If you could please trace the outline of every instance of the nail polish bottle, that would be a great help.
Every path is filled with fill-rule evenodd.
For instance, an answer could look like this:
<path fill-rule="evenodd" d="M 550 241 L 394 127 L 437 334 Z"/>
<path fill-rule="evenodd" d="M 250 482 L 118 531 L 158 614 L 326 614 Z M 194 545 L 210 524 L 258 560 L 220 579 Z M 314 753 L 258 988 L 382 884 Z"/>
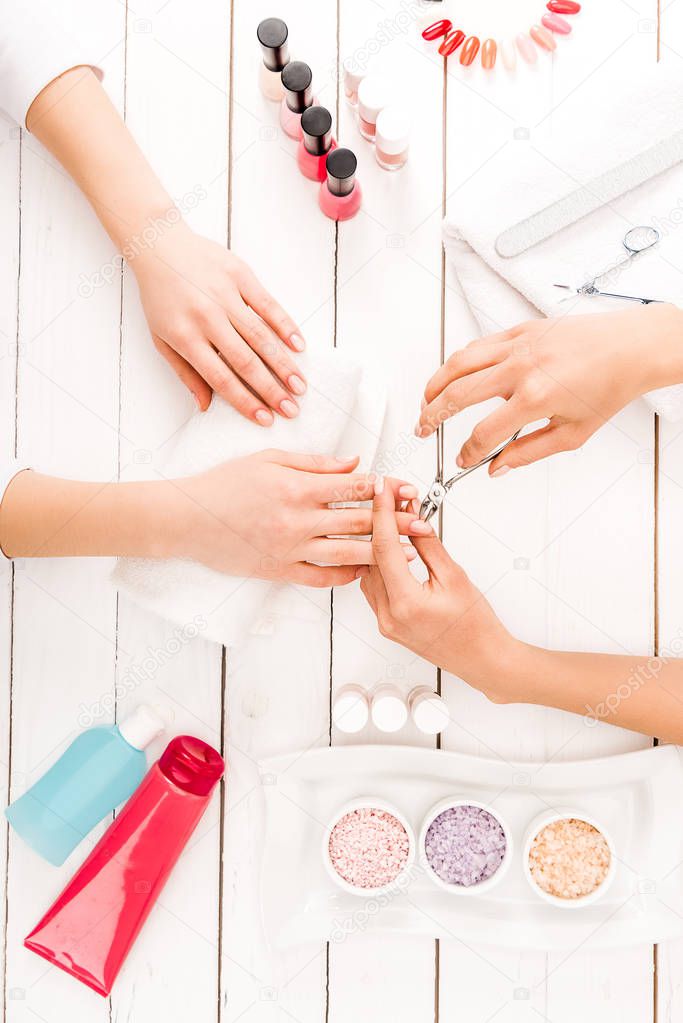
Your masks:
<path fill-rule="evenodd" d="M 321 183 L 319 195 L 319 204 L 322 211 L 327 217 L 336 221 L 348 220 L 357 213 L 361 205 L 361 185 L 355 181 L 355 175 L 357 160 L 353 152 L 345 148 L 336 148 L 328 154 L 326 162 L 326 179 Z"/>
<path fill-rule="evenodd" d="M 400 106 L 392 105 L 383 109 L 377 117 L 375 138 L 377 163 L 385 170 L 395 171 L 403 167 L 408 160 L 410 124 L 409 117 Z"/>
<path fill-rule="evenodd" d="M 281 75 L 282 71 L 289 61 L 288 44 L 288 29 L 286 23 L 278 18 L 268 18 L 260 22 L 257 31 L 257 37 L 263 52 L 263 60 L 260 66 L 259 83 L 263 95 L 268 99 L 275 102 L 281 101 L 283 94 Z"/>
<path fill-rule="evenodd" d="M 322 182 L 326 177 L 326 161 L 328 153 L 338 145 L 332 135 L 332 116 L 328 110 L 321 106 L 312 106 L 303 112 L 301 119 L 302 136 L 297 153 L 297 163 L 302 174 L 311 180 Z"/>
<path fill-rule="evenodd" d="M 342 686 L 338 691 L 335 696 L 332 708 L 332 719 L 335 726 L 339 731 L 349 734 L 354 734 L 360 732 L 368 722 L 369 716 L 369 701 L 367 692 L 362 686 L 353 683 Z"/>
<path fill-rule="evenodd" d="M 346 58 L 343 62 L 344 82 L 344 93 L 347 104 L 354 109 L 358 106 L 358 88 L 365 75 L 358 64 L 355 57 L 351 56 Z"/>
<path fill-rule="evenodd" d="M 408 716 L 408 710 L 402 694 L 398 687 L 391 683 L 383 683 L 376 686 L 372 693 L 371 700 L 371 715 L 373 723 L 380 731 L 388 733 L 399 731 L 405 724 Z"/>
<path fill-rule="evenodd" d="M 378 114 L 390 102 L 390 90 L 385 80 L 377 75 L 369 75 L 360 82 L 358 89 L 358 103 L 359 129 L 362 136 L 369 141 L 375 141 L 376 123 Z"/>
<path fill-rule="evenodd" d="M 315 103 L 312 88 L 312 70 L 306 63 L 299 61 L 290 61 L 282 71 L 281 77 L 284 94 L 280 110 L 280 123 L 283 130 L 289 137 L 298 140 L 302 139 L 301 114 Z"/>

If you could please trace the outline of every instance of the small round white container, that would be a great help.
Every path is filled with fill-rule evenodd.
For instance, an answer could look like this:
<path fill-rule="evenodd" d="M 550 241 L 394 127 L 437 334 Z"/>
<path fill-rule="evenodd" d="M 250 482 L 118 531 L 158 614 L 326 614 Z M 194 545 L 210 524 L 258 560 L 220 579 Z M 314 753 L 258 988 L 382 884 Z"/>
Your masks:
<path fill-rule="evenodd" d="M 336 728 L 347 734 L 355 734 L 361 731 L 369 721 L 369 700 L 367 692 L 363 687 L 355 683 L 350 683 L 341 687 L 334 697 L 332 709 L 332 719 Z"/>
<path fill-rule="evenodd" d="M 510 828 L 497 810 L 484 803 L 463 797 L 450 797 L 440 801 L 428 811 L 421 828 L 419 839 L 419 857 L 424 870 L 434 884 L 446 891 L 460 895 L 477 896 L 488 892 L 498 884 L 508 870 L 512 858 L 513 846 Z M 463 886 L 446 882 L 437 875 L 431 866 L 426 855 L 425 842 L 428 830 L 435 819 L 446 810 L 461 806 L 471 806 L 484 810 L 499 822 L 504 832 L 506 841 L 506 851 L 498 870 L 489 878 L 471 886 Z"/>
<path fill-rule="evenodd" d="M 382 732 L 389 733 L 397 732 L 406 724 L 408 717 L 408 706 L 401 690 L 392 683 L 381 683 L 372 690 L 370 697 L 370 711 L 373 724 Z"/>
<path fill-rule="evenodd" d="M 323 836 L 322 855 L 326 871 L 333 881 L 344 891 L 357 896 L 366 897 L 376 896 L 393 891 L 400 887 L 412 868 L 415 858 L 415 836 L 413 830 L 404 816 L 395 806 L 380 798 L 362 797 L 345 804 L 335 813 Z M 383 811 L 395 817 L 405 829 L 409 843 L 408 856 L 405 865 L 393 881 L 385 885 L 374 888 L 362 888 L 354 886 L 343 878 L 336 870 L 331 860 L 329 850 L 330 839 L 335 826 L 343 817 L 352 812 L 363 808 Z"/>
<path fill-rule="evenodd" d="M 616 859 L 614 845 L 610 836 L 603 826 L 589 815 L 574 809 L 559 809 L 550 813 L 544 812 L 535 818 L 527 830 L 523 844 L 523 870 L 528 883 L 535 894 L 548 903 L 566 909 L 572 909 L 588 905 L 602 897 L 609 887 L 616 871 Z M 610 851 L 610 865 L 604 881 L 596 889 L 584 896 L 571 899 L 561 898 L 545 891 L 537 885 L 532 876 L 529 864 L 529 855 L 532 843 L 537 834 L 546 826 L 555 822 L 569 818 L 583 821 L 593 827 L 604 837 Z"/>

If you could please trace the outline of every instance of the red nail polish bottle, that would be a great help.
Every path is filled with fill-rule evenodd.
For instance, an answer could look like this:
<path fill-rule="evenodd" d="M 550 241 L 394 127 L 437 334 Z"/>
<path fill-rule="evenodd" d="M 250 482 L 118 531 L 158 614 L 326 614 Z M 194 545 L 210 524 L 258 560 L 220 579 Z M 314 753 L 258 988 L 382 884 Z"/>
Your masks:
<path fill-rule="evenodd" d="M 336 148 L 337 144 L 332 135 L 332 116 L 328 110 L 321 106 L 313 106 L 305 110 L 301 118 L 302 138 L 299 144 L 297 154 L 297 163 L 302 174 L 312 180 L 322 182 L 326 177 L 326 161 L 328 153 Z"/>
<path fill-rule="evenodd" d="M 302 139 L 301 118 L 302 113 L 315 103 L 312 87 L 312 70 L 306 63 L 299 61 L 290 61 L 282 71 L 281 79 L 284 90 L 284 94 L 280 110 L 280 123 L 283 130 L 288 136 L 297 140 Z"/>
<path fill-rule="evenodd" d="M 337 148 L 328 154 L 326 164 L 326 180 L 321 183 L 319 195 L 319 204 L 322 211 L 328 218 L 338 221 L 351 219 L 360 209 L 362 198 L 360 184 L 355 181 L 357 162 L 355 154 L 347 148 Z"/>

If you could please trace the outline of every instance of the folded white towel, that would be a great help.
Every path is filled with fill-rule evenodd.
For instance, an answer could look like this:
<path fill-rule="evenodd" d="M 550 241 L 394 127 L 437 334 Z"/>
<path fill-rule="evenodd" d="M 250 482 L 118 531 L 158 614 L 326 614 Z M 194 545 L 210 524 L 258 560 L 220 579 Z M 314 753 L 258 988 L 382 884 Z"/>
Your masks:
<path fill-rule="evenodd" d="M 532 131 L 529 140 L 511 140 L 454 194 L 444 226 L 444 246 L 483 334 L 499 330 L 541 313 L 549 315 L 606 311 L 626 306 L 623 301 L 583 296 L 564 303 L 565 294 L 553 284 L 580 285 L 625 255 L 621 241 L 630 226 L 650 224 L 663 232 L 660 243 L 602 286 L 608 290 L 659 298 L 683 306 L 683 165 L 679 163 L 682 121 L 680 102 L 683 86 L 680 62 L 670 67 L 663 63 L 635 76 L 629 72 L 629 55 L 608 61 L 553 110 L 552 129 Z M 669 419 L 683 416 L 683 386 L 678 385 L 646 395 L 651 406 Z M 527 220 L 544 210 L 546 239 L 533 245 L 535 224 Z M 602 203 L 590 213 L 591 198 L 597 196 Z M 513 249 L 520 253 L 507 258 L 499 253 Z"/>
<path fill-rule="evenodd" d="M 166 476 L 184 476 L 200 472 L 222 462 L 270 447 L 298 452 L 361 455 L 361 468 L 370 469 L 379 444 L 386 407 L 386 395 L 384 387 L 355 364 L 335 351 L 322 355 L 302 355 L 301 366 L 309 386 L 298 417 L 292 421 L 278 418 L 268 431 L 248 421 L 221 399 L 214 398 L 207 412 L 194 415 L 180 433 L 174 450 L 163 469 Z M 266 630 L 276 615 L 318 617 L 324 606 L 319 592 L 296 586 L 271 583 L 257 579 L 226 576 L 200 564 L 184 560 L 157 561 L 142 559 L 121 559 L 113 572 L 114 583 L 141 605 L 181 625 L 203 618 L 202 635 L 231 647 L 250 630 Z"/>

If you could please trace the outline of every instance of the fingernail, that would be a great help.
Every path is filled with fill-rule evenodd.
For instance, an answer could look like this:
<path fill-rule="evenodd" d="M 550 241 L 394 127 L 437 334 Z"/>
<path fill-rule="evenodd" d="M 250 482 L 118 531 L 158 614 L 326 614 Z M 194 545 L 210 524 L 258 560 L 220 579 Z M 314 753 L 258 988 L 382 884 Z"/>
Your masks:
<path fill-rule="evenodd" d="M 464 468 L 464 460 L 462 454 L 459 454 L 456 459 L 456 463 L 458 467 L 463 468 Z"/>
<path fill-rule="evenodd" d="M 433 531 L 431 525 L 426 521 L 418 519 L 410 523 L 409 530 L 413 533 L 417 533 L 423 535 L 430 535 Z"/>
<path fill-rule="evenodd" d="M 273 415 L 265 409 L 258 409 L 255 414 L 254 418 L 260 425 L 265 427 L 273 425 Z"/>
<path fill-rule="evenodd" d="M 302 378 L 294 374 L 289 377 L 287 382 L 290 389 L 295 395 L 303 395 L 306 391 L 306 383 Z"/>
<path fill-rule="evenodd" d="M 414 429 L 414 434 L 415 432 L 416 437 L 421 438 L 426 437 L 428 433 L 428 428 L 424 426 L 419 422 L 418 422 Z"/>
<path fill-rule="evenodd" d="M 418 493 L 417 488 L 411 485 L 403 485 L 399 487 L 398 493 L 400 497 L 407 500 L 412 499 L 417 497 Z"/>
<path fill-rule="evenodd" d="M 416 556 L 417 552 L 413 547 L 407 544 L 401 544 L 402 548 L 408 561 L 412 561 Z"/>
<path fill-rule="evenodd" d="M 301 352 L 305 350 L 305 342 L 303 338 L 297 333 L 293 333 L 289 339 L 292 346 L 297 352 Z"/>
<path fill-rule="evenodd" d="M 509 472 L 510 467 L 506 465 L 502 465 L 494 471 L 491 475 L 494 479 L 502 476 Z"/>
<path fill-rule="evenodd" d="M 382 494 L 384 490 L 385 478 L 380 475 L 376 475 L 374 483 L 374 492 L 377 497 Z"/>
<path fill-rule="evenodd" d="M 281 413 L 288 418 L 295 418 L 299 413 L 299 408 L 295 402 L 289 399 L 284 399 L 279 406 Z"/>
<path fill-rule="evenodd" d="M 191 392 L 198 410 L 201 411 L 202 409 L 201 403 L 199 398 L 197 394 L 195 392 Z"/>
<path fill-rule="evenodd" d="M 419 515 L 420 511 L 420 503 L 418 499 L 416 499 L 411 502 L 410 509 L 415 515 Z"/>

